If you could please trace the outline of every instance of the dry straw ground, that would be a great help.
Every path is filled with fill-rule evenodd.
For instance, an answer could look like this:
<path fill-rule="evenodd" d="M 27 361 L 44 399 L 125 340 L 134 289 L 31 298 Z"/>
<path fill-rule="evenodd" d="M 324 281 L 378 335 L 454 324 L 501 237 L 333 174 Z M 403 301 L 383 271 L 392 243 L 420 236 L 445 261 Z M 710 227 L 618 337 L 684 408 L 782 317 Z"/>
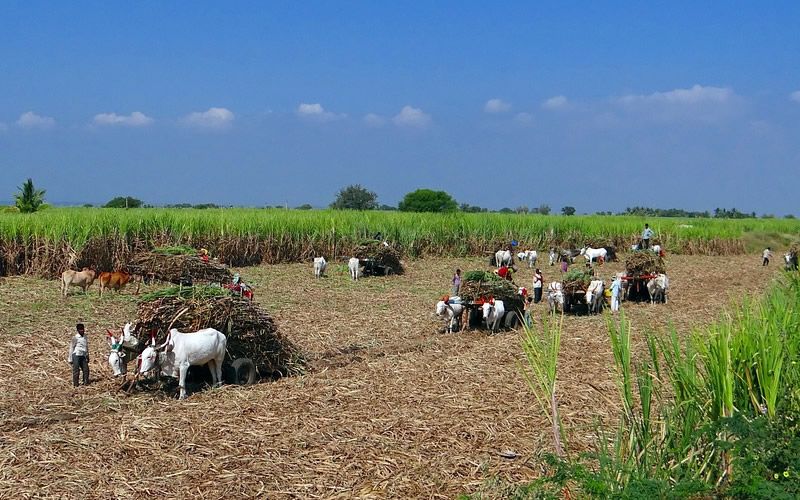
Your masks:
<path fill-rule="evenodd" d="M 441 334 L 431 312 L 436 298 L 447 292 L 454 268 L 482 268 L 486 259 L 429 259 L 409 262 L 406 275 L 349 282 L 340 262 L 332 264 L 327 278 L 315 282 L 310 263 L 239 269 L 256 288 L 256 299 L 272 313 L 279 327 L 310 359 L 309 374 L 244 388 L 229 386 L 196 393 L 183 402 L 161 394 L 141 393 L 128 396 L 118 391 L 105 359 L 104 330 L 133 319 L 136 299 L 127 292 L 98 299 L 94 288 L 87 297 L 73 291 L 67 300 L 60 299 L 57 282 L 24 277 L 3 279 L 0 290 L 0 497 L 46 496 L 108 498 L 186 497 L 237 498 L 244 496 L 315 498 L 383 497 L 446 498 L 476 490 L 490 477 L 522 482 L 540 473 L 538 455 L 549 448 L 548 427 L 520 376 L 520 332 Z M 630 304 L 626 308 L 637 332 L 674 322 L 681 331 L 706 322 L 743 293 L 760 293 L 779 269 L 761 267 L 757 256 L 716 257 L 674 256 L 667 260 L 672 290 L 668 305 Z M 615 418 L 611 357 L 602 317 L 568 317 L 565 322 L 558 390 L 571 453 L 586 449 L 592 440 L 596 421 Z M 72 390 L 65 351 L 76 319 L 86 321 L 92 349 L 90 386 Z M 516 280 L 529 285 L 532 272 L 525 268 Z M 600 272 L 605 277 L 622 267 L 614 262 Z M 544 267 L 546 282 L 558 274 L 556 268 Z M 500 456 L 507 449 L 519 455 L 513 460 Z"/>

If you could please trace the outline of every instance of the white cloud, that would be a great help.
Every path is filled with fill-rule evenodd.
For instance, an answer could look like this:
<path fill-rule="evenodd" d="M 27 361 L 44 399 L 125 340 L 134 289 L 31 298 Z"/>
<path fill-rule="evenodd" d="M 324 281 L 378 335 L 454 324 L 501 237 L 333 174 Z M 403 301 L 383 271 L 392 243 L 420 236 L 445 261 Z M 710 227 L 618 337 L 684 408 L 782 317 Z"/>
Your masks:
<path fill-rule="evenodd" d="M 366 125 L 372 127 L 381 127 L 386 124 L 386 119 L 379 115 L 373 113 L 369 113 L 364 116 L 363 120 Z"/>
<path fill-rule="evenodd" d="M 296 111 L 299 116 L 303 118 L 319 121 L 330 121 L 345 118 L 346 114 L 338 114 L 328 111 L 326 111 L 322 105 L 318 103 L 311 104 L 301 103 L 298 107 Z"/>
<path fill-rule="evenodd" d="M 732 89 L 725 87 L 719 87 L 703 86 L 697 84 L 687 89 L 676 89 L 665 92 L 657 92 L 647 95 L 627 95 L 618 99 L 622 104 L 651 103 L 688 104 L 709 103 L 723 103 L 731 100 L 736 96 Z"/>
<path fill-rule="evenodd" d="M 400 126 L 421 128 L 425 128 L 430 125 L 432 121 L 430 115 L 424 113 L 421 109 L 412 107 L 407 105 L 402 108 L 400 112 L 391 119 L 396 125 Z"/>
<path fill-rule="evenodd" d="M 115 125 L 137 127 L 146 126 L 153 123 L 153 119 L 137 111 L 127 116 L 114 113 L 103 113 L 95 115 L 93 119 L 94 124 L 98 125 L 113 126 Z"/>
<path fill-rule="evenodd" d="M 795 91 L 790 94 L 790 98 L 792 101 L 800 103 L 800 90 L 796 91 Z"/>
<path fill-rule="evenodd" d="M 486 102 L 484 107 L 484 111 L 488 113 L 501 113 L 505 112 L 510 111 L 511 107 L 510 103 L 505 102 L 498 98 L 492 98 Z"/>
<path fill-rule="evenodd" d="M 17 125 L 23 128 L 30 129 L 36 128 L 43 129 L 49 129 L 55 126 L 55 119 L 51 117 L 41 116 L 31 111 L 29 111 L 22 114 L 17 121 Z"/>
<path fill-rule="evenodd" d="M 515 115 L 514 120 L 518 123 L 524 125 L 529 125 L 533 123 L 533 118 L 532 114 L 525 112 L 520 112 Z"/>
<path fill-rule="evenodd" d="M 199 128 L 210 129 L 225 129 L 231 126 L 236 116 L 229 109 L 213 107 L 203 112 L 194 112 L 187 115 L 181 120 L 185 125 Z"/>
<path fill-rule="evenodd" d="M 569 102 L 567 98 L 563 95 L 560 95 L 549 98 L 542 103 L 542 107 L 546 109 L 562 109 L 568 106 Z"/>
<path fill-rule="evenodd" d="M 746 102 L 730 88 L 695 85 L 689 88 L 672 90 L 644 95 L 631 94 L 620 97 L 614 100 L 625 112 L 638 115 L 637 119 L 645 119 L 657 122 L 667 123 L 674 122 L 696 122 L 710 124 L 726 122 L 747 112 Z"/>

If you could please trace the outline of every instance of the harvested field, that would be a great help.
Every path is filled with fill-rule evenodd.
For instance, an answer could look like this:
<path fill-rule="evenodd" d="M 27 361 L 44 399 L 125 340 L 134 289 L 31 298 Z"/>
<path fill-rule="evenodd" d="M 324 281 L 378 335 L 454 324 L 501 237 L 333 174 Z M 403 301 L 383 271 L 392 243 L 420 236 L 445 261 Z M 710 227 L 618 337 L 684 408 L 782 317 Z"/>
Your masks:
<path fill-rule="evenodd" d="M 539 452 L 549 449 L 549 425 L 521 377 L 517 363 L 522 357 L 518 331 L 488 337 L 484 332 L 436 334 L 441 323 L 432 316 L 434 302 L 449 291 L 453 269 L 485 269 L 485 258 L 431 259 L 407 262 L 406 275 L 353 282 L 334 265 L 326 279 L 315 280 L 309 263 L 241 269 L 244 278 L 256 288 L 256 299 L 273 317 L 280 331 L 309 358 L 309 373 L 245 388 L 229 386 L 193 394 L 187 401 L 172 400 L 160 393 L 122 394 L 110 375 L 103 332 L 134 318 L 137 303 L 130 291 L 98 298 L 96 285 L 86 297 L 79 293 L 61 300 L 57 282 L 28 277 L 9 277 L 0 281 L 0 381 L 0 497 L 42 496 L 239 498 L 243 496 L 319 498 L 378 497 L 448 498 L 478 489 L 490 477 L 522 482 L 540 474 Z M 745 291 L 759 294 L 780 270 L 780 266 L 761 267 L 759 256 L 710 257 L 667 256 L 672 291 L 667 305 L 623 304 L 636 331 L 664 328 L 671 321 L 682 331 L 708 322 Z M 603 317 L 566 316 L 558 385 L 561 415 L 574 440 L 566 444 L 570 453 L 582 451 L 592 442 L 596 420 L 612 421 L 616 415 L 611 355 Z M 65 351 L 77 319 L 85 322 L 90 336 L 92 384 L 73 391 Z M 624 268 L 618 261 L 599 268 L 603 279 Z M 529 287 L 532 271 L 524 267 L 514 279 Z M 543 267 L 546 283 L 560 274 L 556 267 Z M 509 460 L 499 454 L 512 449 L 519 457 Z M 547 305 L 538 304 L 534 317 L 544 314 Z"/>

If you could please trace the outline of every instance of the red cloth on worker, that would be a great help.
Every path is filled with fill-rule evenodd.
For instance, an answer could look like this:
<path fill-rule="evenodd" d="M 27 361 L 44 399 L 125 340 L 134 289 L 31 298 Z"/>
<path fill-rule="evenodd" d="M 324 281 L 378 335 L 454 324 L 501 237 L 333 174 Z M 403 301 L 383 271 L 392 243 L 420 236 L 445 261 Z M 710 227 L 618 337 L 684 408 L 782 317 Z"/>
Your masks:
<path fill-rule="evenodd" d="M 498 269 L 497 274 L 502 278 L 506 279 L 508 274 L 509 270 L 507 266 L 503 266 Z"/>

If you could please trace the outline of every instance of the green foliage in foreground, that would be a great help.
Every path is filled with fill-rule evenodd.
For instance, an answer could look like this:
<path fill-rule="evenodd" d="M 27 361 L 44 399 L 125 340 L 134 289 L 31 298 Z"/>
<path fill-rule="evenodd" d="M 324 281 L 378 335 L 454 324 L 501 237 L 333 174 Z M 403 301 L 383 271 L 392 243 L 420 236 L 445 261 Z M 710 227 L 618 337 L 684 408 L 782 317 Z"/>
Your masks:
<path fill-rule="evenodd" d="M 659 240 L 671 250 L 686 242 L 700 242 L 716 239 L 737 239 L 752 233 L 765 234 L 800 235 L 800 219 L 753 219 L 731 220 L 707 219 L 647 219 L 623 216 L 557 216 L 480 213 L 417 213 L 378 211 L 257 209 L 135 209 L 51 208 L 36 214 L 0 213 L 0 240 L 26 242 L 35 239 L 54 242 L 67 241 L 77 251 L 90 239 L 119 236 L 148 241 L 164 234 L 176 242 L 181 240 L 249 237 L 317 242 L 336 240 L 340 242 L 357 242 L 380 231 L 386 239 L 407 249 L 422 243 L 455 255 L 466 255 L 468 242 L 486 242 L 518 240 L 524 245 L 544 250 L 548 242 L 572 240 L 579 244 L 585 239 L 629 237 L 631 242 L 638 238 L 644 222 L 649 222 Z"/>
<path fill-rule="evenodd" d="M 567 458 L 549 457 L 550 475 L 524 486 L 501 485 L 503 496 L 515 498 L 555 498 L 565 486 L 578 496 L 601 498 L 678 498 L 714 496 L 741 498 L 787 499 L 800 497 L 800 320 L 800 274 L 792 272 L 760 301 L 747 301 L 705 329 L 695 331 L 684 341 L 673 329 L 669 336 L 647 335 L 647 354 L 638 360 L 632 348 L 630 326 L 623 313 L 618 321 L 608 318 L 608 330 L 617 376 L 618 398 L 622 405 L 621 423 L 614 433 L 600 428 L 595 452 Z M 557 422 L 555 406 L 547 408 L 543 401 L 548 397 L 554 400 L 558 337 L 561 333 L 546 325 L 539 334 L 545 339 L 532 342 L 528 331 L 522 341 L 528 367 L 524 372 L 542 411 L 553 422 Z M 554 432 L 554 449 L 560 451 L 562 432 Z M 497 495 L 497 486 L 486 495 Z"/>

